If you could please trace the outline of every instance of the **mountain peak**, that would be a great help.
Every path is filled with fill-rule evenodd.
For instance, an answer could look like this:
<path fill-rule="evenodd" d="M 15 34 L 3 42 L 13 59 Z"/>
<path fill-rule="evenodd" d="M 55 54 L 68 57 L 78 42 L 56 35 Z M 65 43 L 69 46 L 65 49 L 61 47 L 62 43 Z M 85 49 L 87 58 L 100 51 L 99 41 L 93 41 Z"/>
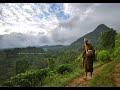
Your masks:
<path fill-rule="evenodd" d="M 100 32 L 105 30 L 110 28 L 108 27 L 104 24 L 100 24 L 99 27 L 98 25 L 94 31 Z"/>
<path fill-rule="evenodd" d="M 108 28 L 105 24 L 102 24 L 98 25 L 96 29 L 99 28 Z"/>
<path fill-rule="evenodd" d="M 105 24 L 101 24 L 98 26 L 106 26 L 107 27 Z"/>

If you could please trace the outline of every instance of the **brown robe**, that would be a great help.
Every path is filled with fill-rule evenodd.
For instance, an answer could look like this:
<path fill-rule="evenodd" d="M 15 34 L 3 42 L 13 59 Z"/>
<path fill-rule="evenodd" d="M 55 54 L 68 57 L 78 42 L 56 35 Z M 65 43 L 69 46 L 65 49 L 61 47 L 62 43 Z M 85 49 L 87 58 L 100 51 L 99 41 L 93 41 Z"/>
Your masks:
<path fill-rule="evenodd" d="M 89 50 L 93 50 L 94 54 L 93 56 L 89 57 L 86 56 L 85 44 L 84 46 L 83 44 L 83 51 L 82 55 L 83 61 L 83 67 L 85 68 L 85 72 L 93 72 L 93 62 L 95 59 L 95 51 L 92 45 L 91 44 L 87 44 L 87 45 L 89 49 Z"/>

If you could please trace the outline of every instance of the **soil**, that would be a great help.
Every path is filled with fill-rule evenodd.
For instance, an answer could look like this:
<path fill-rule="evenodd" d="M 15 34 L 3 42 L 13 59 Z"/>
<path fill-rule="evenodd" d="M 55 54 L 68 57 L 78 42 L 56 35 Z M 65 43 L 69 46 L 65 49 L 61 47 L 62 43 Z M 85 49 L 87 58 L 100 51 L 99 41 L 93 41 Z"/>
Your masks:
<path fill-rule="evenodd" d="M 114 68 L 113 72 L 112 76 L 113 74 L 113 83 L 115 87 L 120 87 L 120 63 L 116 64 Z"/>

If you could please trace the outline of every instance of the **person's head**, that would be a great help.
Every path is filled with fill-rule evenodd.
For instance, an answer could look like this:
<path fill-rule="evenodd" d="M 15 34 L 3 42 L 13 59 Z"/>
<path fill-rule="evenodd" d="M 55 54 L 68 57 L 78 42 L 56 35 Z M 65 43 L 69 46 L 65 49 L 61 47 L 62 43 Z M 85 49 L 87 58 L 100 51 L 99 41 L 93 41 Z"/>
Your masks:
<path fill-rule="evenodd" d="M 87 44 L 89 43 L 89 40 L 86 38 L 84 38 L 84 43 Z"/>

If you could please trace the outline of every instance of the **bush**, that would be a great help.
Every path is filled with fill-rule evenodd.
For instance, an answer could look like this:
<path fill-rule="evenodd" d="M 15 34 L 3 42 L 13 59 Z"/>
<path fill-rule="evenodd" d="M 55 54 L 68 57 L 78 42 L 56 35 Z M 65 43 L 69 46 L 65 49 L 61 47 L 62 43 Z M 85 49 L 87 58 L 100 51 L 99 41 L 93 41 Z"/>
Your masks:
<path fill-rule="evenodd" d="M 49 71 L 48 76 L 50 77 L 52 76 L 57 72 L 53 71 Z"/>
<path fill-rule="evenodd" d="M 40 81 L 48 76 L 49 72 L 49 69 L 47 68 L 43 69 L 42 68 L 39 72 L 38 70 L 36 77 L 37 75 L 38 80 L 40 80 Z"/>
<path fill-rule="evenodd" d="M 120 47 L 116 47 L 118 48 L 115 48 L 112 54 L 112 58 L 115 59 L 119 60 L 120 58 Z"/>
<path fill-rule="evenodd" d="M 116 49 L 118 47 L 120 47 L 120 33 L 116 35 L 115 45 Z"/>
<path fill-rule="evenodd" d="M 44 69 L 38 70 L 40 69 L 36 70 L 31 70 L 24 72 L 26 73 L 17 74 L 16 76 L 12 77 L 11 78 L 9 81 L 4 83 L 3 86 L 21 86 L 26 87 L 35 86 L 41 83 L 42 83 L 42 82 L 44 79 L 45 78 L 48 76 L 49 70 L 50 69 L 46 68 Z"/>
<path fill-rule="evenodd" d="M 102 62 L 109 61 L 110 61 L 110 57 L 109 52 L 105 50 L 102 50 L 98 52 L 97 57 L 98 62 L 99 61 L 104 61 Z"/>
<path fill-rule="evenodd" d="M 62 74 L 64 74 L 66 72 L 71 72 L 72 70 L 69 64 L 64 64 L 60 66 L 56 69 L 57 73 Z"/>

